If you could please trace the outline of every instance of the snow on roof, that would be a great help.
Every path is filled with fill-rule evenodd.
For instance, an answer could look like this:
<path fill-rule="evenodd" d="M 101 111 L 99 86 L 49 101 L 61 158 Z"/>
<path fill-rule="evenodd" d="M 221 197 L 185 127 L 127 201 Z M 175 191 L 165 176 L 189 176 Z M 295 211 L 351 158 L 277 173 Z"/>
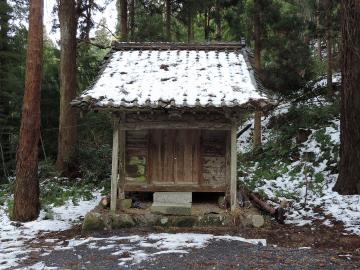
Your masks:
<path fill-rule="evenodd" d="M 265 95 L 259 92 L 250 64 L 246 61 L 246 56 L 240 45 L 234 51 L 222 48 L 216 49 L 212 47 L 208 50 L 203 46 L 199 48 L 181 46 L 177 48 L 157 49 L 150 47 L 141 48 L 132 46 L 136 49 L 127 49 L 112 52 L 104 67 L 93 85 L 81 95 L 80 100 L 93 100 L 93 107 L 163 107 L 169 105 L 177 107 L 192 107 L 196 106 L 205 107 L 209 106 L 218 107 L 230 107 L 239 106 L 248 102 L 267 99 Z"/>

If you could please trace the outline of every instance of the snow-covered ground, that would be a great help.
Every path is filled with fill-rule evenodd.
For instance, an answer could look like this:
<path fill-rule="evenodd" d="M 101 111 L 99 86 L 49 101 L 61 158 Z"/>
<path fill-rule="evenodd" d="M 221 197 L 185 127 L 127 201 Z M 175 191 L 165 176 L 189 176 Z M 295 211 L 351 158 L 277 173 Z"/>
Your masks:
<path fill-rule="evenodd" d="M 360 195 L 343 196 L 332 190 L 337 180 L 338 174 L 332 173 L 328 166 L 336 167 L 336 163 L 330 164 L 329 160 L 336 160 L 334 147 L 339 147 L 340 143 L 340 123 L 339 119 L 333 119 L 328 127 L 323 128 L 319 130 L 312 129 L 309 137 L 307 141 L 301 144 L 300 149 L 300 157 L 304 157 L 307 153 L 313 153 L 315 161 L 310 162 L 303 158 L 288 165 L 274 158 L 274 165 L 281 165 L 277 167 L 286 167 L 283 174 L 275 179 L 263 179 L 262 184 L 257 186 L 256 191 L 264 192 L 272 202 L 279 202 L 285 198 L 278 195 L 281 194 L 290 194 L 286 199 L 291 203 L 286 223 L 300 226 L 308 224 L 312 224 L 314 220 L 320 220 L 325 225 L 330 227 L 334 226 L 333 220 L 339 221 L 343 223 L 346 231 L 344 234 L 349 233 L 360 235 Z M 265 144 L 273 135 L 272 130 L 267 128 L 268 123 L 271 116 L 284 114 L 288 112 L 290 105 L 289 103 L 283 103 L 270 115 L 262 117 L 262 140 Z M 238 146 L 239 152 L 244 153 L 251 151 L 252 147 L 252 133 L 253 129 L 250 129 L 238 139 Z M 316 135 L 320 130 L 329 140 L 327 148 L 331 149 L 330 154 L 330 158 L 326 158 L 322 148 L 321 143 L 317 141 Z M 250 174 L 245 177 L 239 177 L 243 181 L 248 181 L 259 167 L 259 163 L 255 162 L 253 166 L 247 169 L 246 173 Z M 323 79 L 313 84 L 317 86 L 326 86 L 326 80 Z M 334 83 L 338 83 L 340 78 L 337 73 L 333 78 Z M 309 170 L 313 171 L 311 175 L 318 175 L 318 180 L 310 176 Z M 249 119 L 243 126 L 253 122 L 253 119 Z M 300 168 L 300 172 L 294 173 L 294 172 Z M 327 103 L 324 99 L 322 105 Z M 296 199 L 291 198 L 295 195 Z M 306 205 L 304 205 L 305 201 L 306 196 Z"/>
<path fill-rule="evenodd" d="M 37 220 L 25 223 L 18 223 L 10 221 L 6 211 L 5 206 L 0 206 L 0 269 L 5 269 L 16 266 L 18 264 L 19 258 L 25 259 L 27 254 L 32 251 L 25 243 L 30 240 L 34 240 L 40 232 L 59 231 L 69 229 L 83 216 L 97 205 L 101 197 L 100 192 L 94 192 L 93 200 L 87 201 L 82 200 L 75 204 L 71 201 L 68 201 L 65 205 L 58 207 L 53 207 L 52 209 L 53 219 L 46 219 L 46 213 L 42 210 Z"/>
<path fill-rule="evenodd" d="M 197 249 L 206 247 L 211 241 L 217 241 L 221 240 L 228 241 L 239 241 L 257 245 L 266 246 L 266 239 L 247 239 L 237 236 L 231 236 L 227 235 L 221 236 L 215 236 L 211 234 L 187 233 L 158 233 L 157 234 L 122 236 L 115 236 L 104 238 L 97 238 L 93 237 L 73 239 L 69 240 L 68 244 L 55 247 L 56 250 L 71 250 L 76 253 L 77 248 L 81 247 L 89 249 L 107 250 L 112 256 L 118 257 L 118 266 L 129 266 L 140 263 L 144 261 L 151 261 L 157 256 L 164 254 L 186 254 L 191 252 L 191 249 Z"/>
<path fill-rule="evenodd" d="M 119 266 L 126 266 L 140 263 L 145 260 L 151 260 L 158 255 L 171 253 L 182 254 L 189 253 L 192 248 L 201 248 L 206 246 L 212 241 L 222 240 L 229 241 L 239 241 L 257 245 L 266 246 L 266 239 L 246 239 L 239 236 L 216 236 L 209 234 L 179 233 L 173 234 L 161 233 L 159 234 L 150 234 L 143 236 L 138 235 L 124 236 L 116 236 L 105 238 L 98 238 L 92 237 L 72 239 L 65 243 L 58 239 L 46 239 L 45 242 L 53 244 L 46 247 L 44 245 L 41 249 L 42 256 L 47 256 L 54 250 L 74 250 L 81 246 L 90 249 L 109 250 L 113 256 L 118 256 L 118 262 Z M 7 215 L 4 208 L 0 208 L 0 216 L 1 220 L 0 225 L 0 270 L 18 266 L 21 261 L 27 258 L 30 253 L 38 251 L 38 248 L 32 248 L 25 243 L 28 241 L 37 242 L 37 237 L 42 233 L 46 231 L 60 231 L 68 229 L 90 210 L 96 206 L 100 199 L 100 192 L 95 192 L 92 201 L 81 201 L 76 205 L 69 201 L 66 205 L 53 208 L 54 216 L 54 220 L 44 220 L 45 213 L 41 212 L 40 216 L 36 221 L 25 223 L 18 227 L 8 219 Z M 49 267 L 41 261 L 25 269 L 56 269 L 58 268 Z"/>

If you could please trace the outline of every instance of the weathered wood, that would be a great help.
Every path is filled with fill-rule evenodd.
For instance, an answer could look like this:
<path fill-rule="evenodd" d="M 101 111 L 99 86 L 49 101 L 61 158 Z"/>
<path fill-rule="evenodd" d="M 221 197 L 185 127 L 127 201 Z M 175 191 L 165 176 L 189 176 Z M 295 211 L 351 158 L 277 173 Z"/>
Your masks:
<path fill-rule="evenodd" d="M 200 150 L 200 136 L 201 132 L 198 130 L 185 129 L 187 130 L 163 129 L 165 130 L 150 130 L 150 137 L 149 150 L 150 160 L 149 160 L 151 175 L 150 173 L 151 182 L 159 184 L 170 183 L 194 183 L 199 184 L 199 172 L 201 169 L 199 168 Z"/>
<path fill-rule="evenodd" d="M 222 51 L 220 50 L 229 51 L 239 51 L 245 46 L 240 42 L 217 42 L 195 43 L 181 43 L 159 42 L 143 42 L 139 43 L 135 42 L 128 43 L 124 42 L 113 41 L 112 45 L 114 49 L 119 50 L 203 50 L 208 51 L 213 50 Z"/>
<path fill-rule="evenodd" d="M 124 199 L 125 197 L 124 189 L 126 172 L 125 171 L 125 152 L 125 141 L 126 137 L 125 135 L 125 131 L 120 128 L 122 127 L 119 127 L 118 136 L 119 144 L 118 149 L 119 153 L 118 154 L 119 160 L 118 165 L 119 163 L 119 169 L 118 192 L 118 198 L 120 199 Z"/>
<path fill-rule="evenodd" d="M 170 184 L 160 185 L 156 183 L 147 185 L 146 184 L 142 185 L 131 184 L 127 182 L 124 188 L 126 192 L 172 192 L 170 191 L 179 192 L 220 192 L 226 192 L 227 188 L 227 186 L 226 185 L 222 185 L 216 186 L 217 185 L 207 186 L 202 186 L 187 184 L 181 184 L 183 185 L 177 184 Z"/>
<path fill-rule="evenodd" d="M 237 202 L 236 193 L 237 195 L 237 142 L 236 138 L 237 134 L 237 126 L 233 125 L 230 136 L 231 160 L 230 171 L 231 169 L 230 186 L 230 206 L 232 211 L 236 208 Z"/>
<path fill-rule="evenodd" d="M 153 181 L 164 182 L 164 183 L 169 182 L 173 182 L 175 181 L 174 176 L 174 164 L 175 152 L 174 154 L 175 146 L 174 144 L 176 136 L 176 131 L 174 130 L 162 130 L 162 136 L 161 145 L 162 153 L 161 157 L 162 159 L 160 164 L 158 164 L 162 170 L 162 177 L 159 179 L 153 179 Z"/>
<path fill-rule="evenodd" d="M 223 123 L 211 122 L 172 122 L 168 121 L 170 122 L 143 122 L 125 123 L 121 126 L 125 130 L 131 130 L 154 129 L 198 129 L 219 130 L 230 130 L 232 125 L 230 123 L 226 123 L 222 122 Z"/>
<path fill-rule="evenodd" d="M 225 155 L 226 149 L 226 131 L 212 130 L 206 130 L 203 132 L 202 143 L 202 152 L 203 154 L 202 161 L 203 179 L 205 184 L 216 184 L 225 183 L 226 171 L 226 159 Z"/>
<path fill-rule="evenodd" d="M 116 210 L 116 206 L 118 181 L 118 177 L 119 169 L 118 171 L 119 147 L 119 132 L 118 123 L 114 124 L 113 136 L 113 140 L 112 159 L 112 164 L 111 185 L 111 210 L 115 211 Z"/>
<path fill-rule="evenodd" d="M 145 183 L 148 179 L 147 173 L 148 161 L 148 152 L 149 132 L 146 130 L 142 130 L 138 131 L 126 131 L 126 145 L 125 149 L 126 149 L 125 157 L 126 163 L 125 167 L 126 175 L 127 179 L 131 179 L 131 181 L 139 183 Z"/>
<path fill-rule="evenodd" d="M 106 196 L 102 198 L 100 202 L 101 207 L 105 208 L 109 208 L 110 206 L 111 200 L 111 196 Z"/>
<path fill-rule="evenodd" d="M 226 167 L 225 172 L 226 184 L 227 188 L 225 196 L 225 198 L 228 202 L 229 204 L 230 193 L 231 175 L 231 130 L 226 132 L 226 145 L 225 160 L 226 164 L 225 165 Z"/>

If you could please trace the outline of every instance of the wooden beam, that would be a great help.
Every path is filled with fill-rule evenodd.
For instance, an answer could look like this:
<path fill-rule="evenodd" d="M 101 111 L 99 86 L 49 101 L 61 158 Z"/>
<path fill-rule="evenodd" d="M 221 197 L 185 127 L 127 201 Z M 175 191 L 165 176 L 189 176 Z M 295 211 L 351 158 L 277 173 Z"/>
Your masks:
<path fill-rule="evenodd" d="M 113 135 L 113 139 L 112 160 L 112 164 L 111 185 L 111 210 L 116 211 L 117 190 L 118 186 L 118 162 L 119 154 L 118 156 L 119 148 L 119 131 L 118 124 L 116 123 L 114 124 Z"/>
<path fill-rule="evenodd" d="M 146 184 L 138 184 L 126 183 L 124 189 L 127 192 L 168 192 L 172 191 L 181 192 L 220 192 L 226 192 L 227 187 L 225 185 L 215 186 L 201 186 L 188 184 L 188 185 L 182 184 L 184 185 L 178 185 L 174 184 L 168 185 Z"/>
<path fill-rule="evenodd" d="M 237 205 L 237 200 L 236 196 L 237 192 L 237 125 L 234 124 L 231 129 L 230 142 L 231 154 L 230 171 L 230 201 L 231 211 L 235 210 L 235 209 Z"/>
<path fill-rule="evenodd" d="M 126 135 L 126 131 L 121 128 L 121 125 L 119 128 L 119 154 L 119 175 L 118 194 L 118 198 L 121 199 L 125 199 L 124 187 L 125 183 L 125 173 L 126 175 L 125 168 L 125 155 Z"/>
<path fill-rule="evenodd" d="M 230 130 L 232 126 L 230 123 L 202 122 L 203 121 L 193 122 L 174 122 L 171 121 L 167 122 L 143 122 L 129 123 L 125 123 L 122 125 L 122 129 L 127 130 L 131 130 L 152 129 L 197 129 L 220 130 Z"/>

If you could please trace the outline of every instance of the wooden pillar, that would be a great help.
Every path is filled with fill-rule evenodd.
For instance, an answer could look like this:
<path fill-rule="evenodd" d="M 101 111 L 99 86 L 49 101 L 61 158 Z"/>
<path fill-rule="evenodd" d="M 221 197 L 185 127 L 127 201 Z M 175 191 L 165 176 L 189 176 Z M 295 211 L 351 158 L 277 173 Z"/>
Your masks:
<path fill-rule="evenodd" d="M 237 197 L 236 199 L 237 191 L 237 125 L 235 124 L 234 123 L 231 129 L 230 140 L 230 156 L 231 160 L 230 165 L 230 201 L 231 211 L 232 211 L 236 208 L 237 204 Z"/>
<path fill-rule="evenodd" d="M 116 209 L 117 194 L 118 182 L 118 162 L 119 154 L 118 156 L 119 148 L 119 127 L 117 121 L 114 125 L 113 134 L 113 139 L 112 160 L 112 164 L 111 185 L 111 200 L 110 204 L 111 206 L 111 210 L 115 211 Z"/>
<path fill-rule="evenodd" d="M 261 118 L 262 114 L 259 110 L 258 112 L 255 112 L 254 121 L 254 127 L 253 144 L 253 148 L 255 149 L 260 146 L 261 146 Z"/>
<path fill-rule="evenodd" d="M 121 129 L 121 126 L 119 129 L 119 164 L 119 175 L 118 194 L 118 198 L 121 199 L 125 199 L 124 187 L 125 183 L 125 145 L 126 135 L 125 130 Z"/>

